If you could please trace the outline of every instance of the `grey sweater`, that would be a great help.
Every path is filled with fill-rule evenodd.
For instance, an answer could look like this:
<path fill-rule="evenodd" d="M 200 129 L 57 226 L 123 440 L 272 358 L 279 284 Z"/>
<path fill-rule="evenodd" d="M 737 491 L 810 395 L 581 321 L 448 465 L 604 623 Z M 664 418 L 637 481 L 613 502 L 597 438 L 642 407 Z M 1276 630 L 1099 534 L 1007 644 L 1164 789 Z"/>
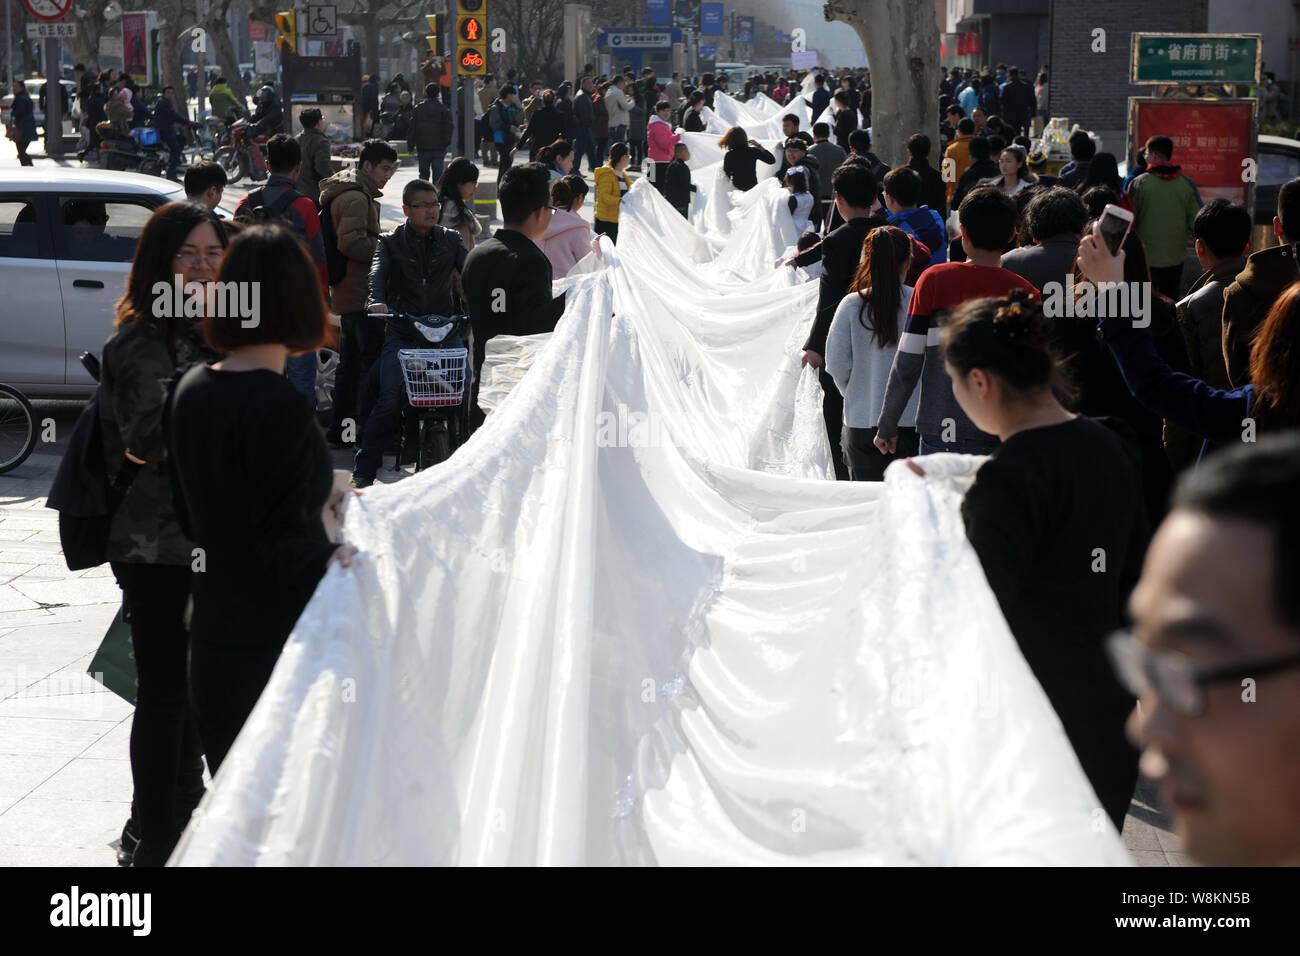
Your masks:
<path fill-rule="evenodd" d="M 885 391 L 897 346 L 878 347 L 872 334 L 859 320 L 860 296 L 855 292 L 844 297 L 836 309 L 826 343 L 825 365 L 844 398 L 844 423 L 851 428 L 875 428 L 882 410 Z M 911 427 L 915 424 L 919 395 L 913 391 L 898 422 L 900 426 Z M 903 285 L 898 320 L 900 333 L 904 326 L 908 306 L 913 290 L 911 286 Z M 866 322 L 871 325 L 871 306 L 867 302 L 865 314 Z"/>

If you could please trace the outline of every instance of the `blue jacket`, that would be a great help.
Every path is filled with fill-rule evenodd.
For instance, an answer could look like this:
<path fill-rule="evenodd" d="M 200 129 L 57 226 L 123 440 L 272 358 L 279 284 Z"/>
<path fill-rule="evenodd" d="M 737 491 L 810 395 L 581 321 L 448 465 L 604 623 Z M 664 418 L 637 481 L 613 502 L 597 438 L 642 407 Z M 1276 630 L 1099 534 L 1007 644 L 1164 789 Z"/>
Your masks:
<path fill-rule="evenodd" d="M 830 91 L 824 87 L 820 87 L 813 91 L 810 102 L 814 119 L 818 117 L 820 113 L 826 109 L 832 99 Z"/>
<path fill-rule="evenodd" d="M 166 96 L 159 96 L 154 105 L 151 125 L 158 130 L 161 138 L 167 143 L 177 138 L 175 126 L 178 124 L 187 127 L 191 125 L 189 120 L 182 116 Z"/>
<path fill-rule="evenodd" d="M 931 256 L 927 267 L 948 262 L 948 246 L 945 224 L 936 211 L 924 205 L 914 209 L 888 215 L 888 221 L 917 239 L 931 251 Z"/>
<path fill-rule="evenodd" d="M 1243 420 L 1252 417 L 1255 410 L 1256 394 L 1253 384 L 1231 390 L 1217 389 L 1190 375 L 1173 370 L 1156 352 L 1149 330 L 1133 328 L 1130 318 L 1104 317 L 1098 321 L 1099 329 L 1131 393 L 1147 409 L 1205 440 L 1201 453 L 1202 457 L 1209 446 L 1242 442 L 1244 426 Z"/>

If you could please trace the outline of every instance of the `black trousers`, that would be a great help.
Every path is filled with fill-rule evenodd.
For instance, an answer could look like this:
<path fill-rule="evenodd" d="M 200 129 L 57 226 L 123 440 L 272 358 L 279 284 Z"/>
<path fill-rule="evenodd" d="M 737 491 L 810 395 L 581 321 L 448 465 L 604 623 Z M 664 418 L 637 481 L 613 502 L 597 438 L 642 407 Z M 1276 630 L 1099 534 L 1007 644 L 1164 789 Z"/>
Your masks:
<path fill-rule="evenodd" d="M 384 319 L 361 312 L 352 312 L 341 315 L 341 338 L 338 365 L 335 372 L 334 417 L 329 437 L 334 440 L 339 438 L 345 419 L 351 419 L 355 425 L 354 441 L 360 441 L 364 424 L 360 419 L 359 401 L 361 388 L 371 367 L 378 359 L 384 343 Z"/>
<path fill-rule="evenodd" d="M 841 447 L 841 436 L 843 429 L 843 398 L 831 375 L 826 371 L 824 365 L 817 370 L 823 391 L 823 412 L 836 480 L 849 480 L 849 475 Z"/>
<path fill-rule="evenodd" d="M 917 456 L 919 449 L 919 436 L 914 428 L 903 427 L 898 430 L 897 452 L 889 455 L 882 454 L 873 444 L 877 431 L 875 427 L 862 429 L 845 426 L 843 430 L 843 452 L 850 481 L 882 481 L 886 467 L 896 460 Z"/>
<path fill-rule="evenodd" d="M 31 141 L 24 139 L 20 139 L 15 142 L 17 155 L 21 166 L 32 166 L 33 162 L 26 152 Z"/>
<path fill-rule="evenodd" d="M 618 223 L 604 220 L 598 218 L 594 220 L 594 231 L 596 235 L 608 235 L 615 244 L 617 244 L 618 232 Z"/>
<path fill-rule="evenodd" d="M 282 649 L 282 643 L 269 646 L 231 646 L 197 643 L 191 648 L 189 670 L 190 690 L 200 733 L 212 775 L 216 774 L 266 685 Z"/>
<path fill-rule="evenodd" d="M 130 753 L 134 791 L 132 814 L 140 840 L 135 855 L 136 866 L 162 866 L 170 855 L 202 793 L 202 746 L 188 701 L 186 672 L 189 638 L 184 618 L 190 591 L 190 567 L 114 562 L 110 566 L 124 593 L 130 624 L 137 679 L 136 706 L 131 728 Z"/>

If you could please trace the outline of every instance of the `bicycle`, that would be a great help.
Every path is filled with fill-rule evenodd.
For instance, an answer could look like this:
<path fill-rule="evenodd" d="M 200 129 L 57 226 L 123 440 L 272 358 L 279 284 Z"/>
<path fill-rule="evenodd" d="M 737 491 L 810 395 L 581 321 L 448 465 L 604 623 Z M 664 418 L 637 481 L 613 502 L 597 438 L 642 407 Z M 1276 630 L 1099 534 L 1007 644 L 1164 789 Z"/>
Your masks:
<path fill-rule="evenodd" d="M 400 349 L 398 354 L 409 405 L 418 418 L 415 464 L 416 472 L 445 461 L 467 439 L 469 432 L 468 373 L 469 347 Z M 422 336 L 432 344 L 440 344 L 452 340 L 469 344 L 469 316 L 412 316 L 397 312 L 395 318 L 409 318 Z M 399 465 L 405 456 L 398 454 Z"/>
<path fill-rule="evenodd" d="M 0 475 L 19 467 L 33 453 L 37 440 L 37 424 L 31 403 L 17 388 L 0 383 Z"/>

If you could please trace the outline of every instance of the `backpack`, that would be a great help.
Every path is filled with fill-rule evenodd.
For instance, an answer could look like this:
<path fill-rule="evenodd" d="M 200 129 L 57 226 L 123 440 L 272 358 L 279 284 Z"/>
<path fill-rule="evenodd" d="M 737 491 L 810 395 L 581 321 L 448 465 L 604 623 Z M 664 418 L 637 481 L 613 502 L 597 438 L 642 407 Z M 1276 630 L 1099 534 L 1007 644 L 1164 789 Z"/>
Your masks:
<path fill-rule="evenodd" d="M 325 249 L 328 279 L 331 286 L 338 285 L 346 276 L 348 260 L 339 248 L 336 229 L 331 210 L 332 201 L 338 196 L 334 196 L 320 208 L 321 236 Z"/>
<path fill-rule="evenodd" d="M 498 100 L 493 106 L 489 113 L 489 127 L 494 132 L 503 132 L 505 128 L 504 114 L 505 108 L 503 102 Z"/>
<path fill-rule="evenodd" d="M 286 189 L 282 195 L 269 205 L 265 203 L 265 186 L 250 194 L 235 216 L 238 221 L 251 224 L 272 222 L 283 218 L 293 202 L 304 195 L 293 189 Z"/>

